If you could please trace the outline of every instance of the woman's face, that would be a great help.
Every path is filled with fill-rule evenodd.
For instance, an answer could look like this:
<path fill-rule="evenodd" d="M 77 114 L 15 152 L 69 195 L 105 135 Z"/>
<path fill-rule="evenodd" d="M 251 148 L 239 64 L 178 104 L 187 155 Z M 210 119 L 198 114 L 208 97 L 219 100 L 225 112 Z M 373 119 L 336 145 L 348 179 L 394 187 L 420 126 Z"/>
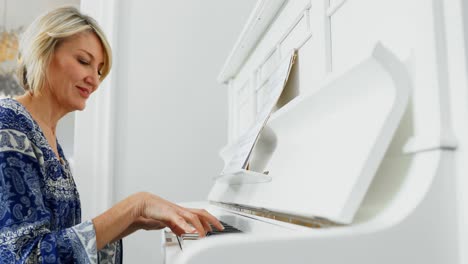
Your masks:
<path fill-rule="evenodd" d="M 66 111 L 69 112 L 76 110 L 83 110 L 89 97 L 98 87 L 100 83 L 100 72 L 103 65 L 104 54 L 104 50 L 98 37 L 92 32 L 82 32 L 67 38 L 57 45 L 46 73 L 46 92 L 51 95 L 58 105 Z"/>

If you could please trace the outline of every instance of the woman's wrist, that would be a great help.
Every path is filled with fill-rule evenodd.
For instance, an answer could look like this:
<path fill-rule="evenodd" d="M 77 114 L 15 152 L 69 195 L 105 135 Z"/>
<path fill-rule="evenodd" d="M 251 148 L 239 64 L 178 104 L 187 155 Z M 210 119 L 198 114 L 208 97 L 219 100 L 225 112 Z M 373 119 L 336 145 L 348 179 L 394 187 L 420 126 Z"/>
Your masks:
<path fill-rule="evenodd" d="M 132 201 L 133 207 L 134 205 L 132 212 L 132 223 L 135 223 L 140 217 L 144 217 L 145 215 L 146 202 L 151 194 L 146 192 L 139 192 L 129 197 Z"/>
<path fill-rule="evenodd" d="M 137 193 L 132 195 L 121 201 L 102 214 L 93 219 L 93 223 L 95 228 L 97 244 L 98 250 L 108 243 L 124 237 L 128 229 L 133 229 L 137 223 L 137 221 L 144 209 L 144 202 L 147 194 L 143 193 Z"/>

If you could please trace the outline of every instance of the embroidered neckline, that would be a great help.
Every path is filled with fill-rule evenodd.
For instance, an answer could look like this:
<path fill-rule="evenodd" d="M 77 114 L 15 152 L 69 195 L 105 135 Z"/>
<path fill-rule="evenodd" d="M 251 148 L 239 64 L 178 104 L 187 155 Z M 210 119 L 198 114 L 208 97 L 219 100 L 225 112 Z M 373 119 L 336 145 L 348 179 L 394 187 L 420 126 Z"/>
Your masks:
<path fill-rule="evenodd" d="M 59 155 L 57 156 L 50 145 L 43 131 L 36 121 L 32 116 L 25 106 L 18 101 L 12 98 L 6 98 L 1 101 L 7 102 L 16 106 L 16 110 L 25 117 L 32 122 L 33 126 L 33 131 L 39 134 L 43 143 L 42 145 L 37 147 L 44 147 L 48 151 L 47 156 L 47 160 L 53 159 L 57 161 L 62 167 L 62 169 L 65 169 L 66 161 L 63 154 L 63 150 L 60 145 L 56 137 L 57 150 Z M 10 105 L 2 105 L 7 107 Z"/>

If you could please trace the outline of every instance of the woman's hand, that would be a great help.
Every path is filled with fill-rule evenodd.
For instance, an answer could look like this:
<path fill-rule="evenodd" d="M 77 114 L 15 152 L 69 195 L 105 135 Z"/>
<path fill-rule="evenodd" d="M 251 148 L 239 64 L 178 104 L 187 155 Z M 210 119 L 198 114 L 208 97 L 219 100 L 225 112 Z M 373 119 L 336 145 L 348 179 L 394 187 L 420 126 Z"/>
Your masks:
<path fill-rule="evenodd" d="M 138 230 L 148 230 L 146 231 L 153 230 L 158 230 L 162 229 L 166 227 L 166 225 L 160 221 L 151 219 L 148 219 L 143 217 L 139 217 L 134 223 L 132 226 L 132 227 L 135 231 Z"/>
<path fill-rule="evenodd" d="M 212 225 L 219 230 L 223 230 L 224 228 L 220 222 L 212 215 L 205 210 L 201 209 L 191 209 L 182 207 L 149 193 L 142 193 L 142 203 L 138 213 L 138 215 L 147 221 L 146 223 L 152 226 L 157 222 L 147 222 L 150 220 L 159 222 L 165 226 L 169 227 L 176 235 L 181 235 L 185 233 L 198 233 L 200 237 L 204 237 L 208 231 L 212 231 L 211 226 Z"/>
<path fill-rule="evenodd" d="M 93 219 L 93 223 L 95 228 L 97 248 L 99 250 L 109 243 L 120 239 L 140 229 L 153 230 L 168 227 L 177 235 L 181 235 L 185 233 L 198 233 L 200 237 L 204 237 L 208 231 L 211 231 L 211 224 L 218 230 L 223 230 L 224 228 L 219 221 L 205 210 L 201 209 L 188 209 L 177 205 L 150 193 L 143 192 L 132 195 L 118 203 L 104 213 Z"/>

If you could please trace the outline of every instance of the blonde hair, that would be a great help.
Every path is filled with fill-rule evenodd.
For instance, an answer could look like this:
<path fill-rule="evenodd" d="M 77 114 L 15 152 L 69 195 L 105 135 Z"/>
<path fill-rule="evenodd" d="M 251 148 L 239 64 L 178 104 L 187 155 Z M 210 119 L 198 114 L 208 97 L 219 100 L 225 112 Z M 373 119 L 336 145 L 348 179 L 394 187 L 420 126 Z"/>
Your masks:
<path fill-rule="evenodd" d="M 46 81 L 46 77 L 45 73 L 57 45 L 66 38 L 81 32 L 94 32 L 99 39 L 105 51 L 104 64 L 101 70 L 101 81 L 105 78 L 110 71 L 112 63 L 112 52 L 110 46 L 104 33 L 95 20 L 88 16 L 81 13 L 74 7 L 63 7 L 51 11 L 40 16 L 28 27 L 21 37 L 19 49 L 17 77 L 21 86 L 27 91 L 34 93 L 44 86 Z"/>

